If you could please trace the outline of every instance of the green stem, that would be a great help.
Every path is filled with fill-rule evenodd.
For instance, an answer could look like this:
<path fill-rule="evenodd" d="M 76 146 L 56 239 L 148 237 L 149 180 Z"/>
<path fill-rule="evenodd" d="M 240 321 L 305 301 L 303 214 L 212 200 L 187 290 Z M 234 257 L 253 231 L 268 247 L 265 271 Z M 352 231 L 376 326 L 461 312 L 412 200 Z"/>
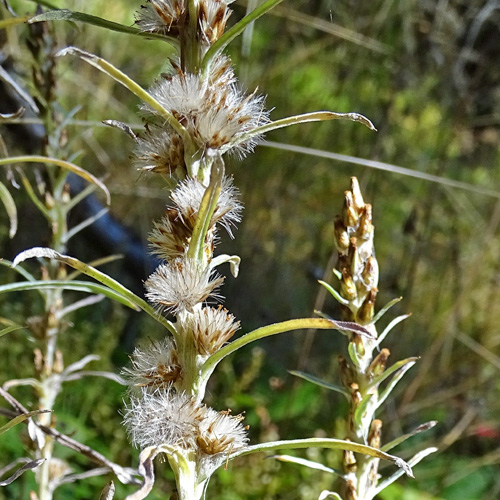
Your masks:
<path fill-rule="evenodd" d="M 203 263 L 205 241 L 207 232 L 209 231 L 211 221 L 219 200 L 224 172 L 224 164 L 220 156 L 213 161 L 210 178 L 210 182 L 203 196 L 187 253 L 187 257 L 195 260 Z"/>

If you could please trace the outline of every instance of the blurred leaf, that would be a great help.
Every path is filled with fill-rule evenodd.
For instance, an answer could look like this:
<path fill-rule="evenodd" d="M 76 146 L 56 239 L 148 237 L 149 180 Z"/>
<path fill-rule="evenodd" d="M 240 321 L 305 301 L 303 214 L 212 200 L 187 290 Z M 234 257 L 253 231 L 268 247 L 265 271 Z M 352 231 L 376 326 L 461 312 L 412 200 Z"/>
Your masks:
<path fill-rule="evenodd" d="M 0 428 L 0 435 L 6 432 L 15 426 L 33 416 L 43 413 L 50 413 L 50 410 L 37 410 L 22 414 L 17 416 L 11 420 L 6 424 Z"/>
<path fill-rule="evenodd" d="M 321 387 L 337 392 L 343 395 L 349 400 L 349 394 L 343 387 L 327 382 L 312 375 L 299 371 L 289 370 L 289 373 L 293 375 L 301 378 Z"/>
<path fill-rule="evenodd" d="M 273 459 L 273 458 L 282 462 L 292 463 L 314 469 L 335 474 L 341 477 L 344 477 L 344 474 L 340 471 L 331 468 L 324 465 L 320 463 L 298 457 L 291 456 L 285 455 L 275 455 L 268 458 Z"/>
<path fill-rule="evenodd" d="M 0 286 L 0 293 L 35 290 L 38 291 L 45 289 L 60 289 L 78 291 L 95 294 L 102 294 L 135 310 L 141 310 L 133 301 L 112 289 L 102 285 L 90 282 L 82 281 L 74 281 L 44 280 L 34 281 L 12 283 Z"/>
<path fill-rule="evenodd" d="M 25 108 L 21 107 L 17 112 L 13 113 L 8 113 L 6 114 L 0 113 L 0 122 L 5 120 L 12 121 L 18 120 L 18 119 L 22 117 L 25 111 Z"/>
<path fill-rule="evenodd" d="M 4 184 L 0 181 L 0 198 L 5 207 L 7 213 L 9 218 L 10 224 L 9 237 L 12 239 L 15 235 L 17 231 L 17 211 L 15 203 L 13 198 L 9 191 Z"/>
<path fill-rule="evenodd" d="M 45 459 L 37 459 L 27 463 L 18 469 L 17 470 L 14 474 L 7 479 L 0 481 L 0 486 L 6 486 L 10 484 L 14 481 L 26 471 L 31 470 L 37 467 L 45 461 Z"/>
<path fill-rule="evenodd" d="M 29 19 L 28 24 L 32 24 L 40 22 L 65 20 L 81 22 L 100 27 L 113 31 L 130 34 L 140 34 L 140 29 L 119 24 L 99 17 L 81 12 L 73 11 L 69 9 L 56 9 L 58 10 L 53 10 L 37 15 Z"/>
<path fill-rule="evenodd" d="M 67 161 L 42 156 L 32 155 L 27 155 L 25 156 L 11 157 L 3 159 L 0 159 L 0 165 L 8 165 L 14 163 L 43 163 L 56 165 L 73 173 L 89 182 L 94 184 L 102 190 L 106 197 L 107 204 L 110 205 L 110 194 L 106 186 L 92 174 L 86 170 Z"/>
<path fill-rule="evenodd" d="M 397 446 L 411 437 L 420 433 L 428 430 L 434 427 L 438 422 L 436 421 L 431 421 L 426 423 L 419 426 L 409 433 L 408 433 L 397 438 L 386 444 L 381 447 L 382 451 L 388 451 Z"/>
<path fill-rule="evenodd" d="M 27 103 L 33 112 L 37 114 L 40 112 L 38 107 L 35 102 L 31 96 L 11 75 L 6 69 L 0 66 L 0 79 L 11 87 L 25 103 Z M 0 21 L 0 28 L 6 27 L 10 24 L 16 24 L 20 22 L 24 22 L 28 19 L 25 17 L 21 18 L 13 18 Z M 18 112 L 14 114 L 14 118 L 18 118 L 20 116 L 16 116 L 24 108 L 21 108 Z"/>
<path fill-rule="evenodd" d="M 19 330 L 24 328 L 25 327 L 20 325 L 16 325 L 14 326 L 10 326 L 0 330 L 0 337 L 1 337 L 13 331 Z"/>

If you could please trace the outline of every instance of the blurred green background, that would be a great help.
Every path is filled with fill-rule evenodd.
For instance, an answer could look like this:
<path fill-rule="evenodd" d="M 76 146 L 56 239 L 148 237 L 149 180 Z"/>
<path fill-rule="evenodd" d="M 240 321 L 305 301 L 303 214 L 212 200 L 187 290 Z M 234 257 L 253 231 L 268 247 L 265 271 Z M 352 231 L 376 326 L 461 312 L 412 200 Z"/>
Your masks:
<path fill-rule="evenodd" d="M 385 442 L 432 418 L 440 421 L 437 427 L 412 439 L 400 453 L 405 459 L 420 448 L 436 445 L 440 450 L 415 468 L 416 480 L 403 478 L 380 495 L 380 499 L 487 500 L 500 497 L 499 297 L 500 145 L 500 9 L 495 1 L 289 0 L 257 22 L 252 30 L 228 49 L 243 87 L 266 94 L 273 119 L 320 109 L 361 112 L 374 122 L 378 133 L 352 122 L 314 123 L 273 132 L 266 137 L 270 141 L 382 162 L 442 178 L 437 182 L 264 145 L 242 162 L 229 160 L 227 167 L 240 191 L 245 208 L 243 221 L 232 240 L 224 235 L 218 251 L 242 256 L 241 275 L 236 279 L 228 277 L 224 286 L 225 306 L 241 320 L 244 332 L 271 322 L 312 314 L 322 277 L 333 250 L 333 218 L 340 210 L 350 176 L 358 176 L 366 201 L 373 203 L 377 256 L 381 270 L 379 308 L 394 297 L 405 297 L 388 316 L 410 312 L 414 315 L 395 329 L 386 342 L 393 361 L 416 354 L 421 357 L 383 412 Z M 318 436 L 342 436 L 342 419 L 347 407 L 340 396 L 295 379 L 286 371 L 298 368 L 331 381 L 338 380 L 337 357 L 345 347 L 344 339 L 334 332 L 297 333 L 265 340 L 225 361 L 216 372 L 208 392 L 208 403 L 219 409 L 231 408 L 236 413 L 245 411 L 252 441 Z M 78 164 L 103 178 L 112 193 L 112 215 L 144 242 L 153 220 L 161 216 L 169 195 L 155 176 L 139 175 L 130 164 L 131 140 L 120 131 L 99 125 L 106 118 L 138 125 L 137 99 L 109 78 L 73 57 L 58 60 L 58 101 L 65 112 L 79 108 L 74 118 L 82 122 L 68 127 L 69 148 L 82 154 Z M 136 464 L 138 451 L 130 448 L 120 422 L 123 388 L 103 379 L 94 378 L 68 384 L 55 407 L 60 429 L 123 465 Z M 234 461 L 211 482 L 207 497 L 221 500 L 266 499 L 303 500 L 316 498 L 322 489 L 333 489 L 332 476 L 257 456 Z M 117 371 L 128 361 L 122 334 L 128 325 L 128 342 L 160 338 L 164 334 L 156 325 L 108 302 L 74 314 L 73 325 L 60 339 L 66 365 L 92 352 L 101 356 L 94 369 Z M 112 32 L 89 25 L 60 22 L 53 25 L 59 48 L 72 44 L 106 58 L 146 87 L 166 68 L 172 52 L 165 43 Z M 48 230 L 23 193 L 12 189 L 21 213 L 19 235 L 10 242 L 6 215 L 1 211 L 1 255 L 11 260 L 20 249 L 47 243 Z M 21 331 L 0 338 L 0 381 L 32 375 L 32 344 Z M 126 0 L 110 2 L 53 0 L 54 4 L 131 25 L 140 1 Z M 29 82 L 31 58 L 25 47 L 25 24 L 3 31 L 3 52 L 20 76 Z M 20 322 L 41 310 L 33 292 L 0 296 L 0 315 Z M 56 494 L 59 499 L 96 499 L 106 480 L 100 477 L 61 487 Z M 0 438 L 0 467 L 23 455 L 23 430 L 19 427 Z M 28 498 L 33 476 L 30 472 L 0 492 L 0 499 Z M 166 464 L 157 464 L 158 481 L 152 498 L 168 498 L 173 484 Z M 71 245 L 71 254 L 86 261 L 101 255 L 84 238 Z M 337 452 L 312 450 L 302 455 L 334 467 L 340 463 Z M 86 460 L 58 446 L 57 452 L 77 471 L 88 469 Z M 140 279 L 134 283 L 119 262 L 105 270 L 140 290 Z M 20 15 L 34 12 L 33 1 L 10 1 Z M 22 145 L 1 129 L 11 154 L 22 153 Z M 326 299 L 321 309 L 334 317 L 339 314 L 333 299 Z M 235 1 L 233 20 L 243 17 L 247 2 Z M 14 392 L 27 405 L 33 396 L 28 389 Z M 17 279 L 13 273 L 0 269 L 1 283 Z M 470 190 L 447 185 L 445 179 L 466 183 Z M 122 498 L 132 489 L 119 486 L 116 498 Z"/>

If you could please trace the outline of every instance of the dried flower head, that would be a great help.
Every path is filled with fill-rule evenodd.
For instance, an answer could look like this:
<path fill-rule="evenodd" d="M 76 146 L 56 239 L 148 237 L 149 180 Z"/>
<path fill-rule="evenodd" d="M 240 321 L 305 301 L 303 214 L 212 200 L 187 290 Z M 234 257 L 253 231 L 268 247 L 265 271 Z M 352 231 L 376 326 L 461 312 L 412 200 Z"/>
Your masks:
<path fill-rule="evenodd" d="M 141 11 L 137 12 L 136 17 L 136 22 L 143 32 L 158 33 L 163 35 L 178 36 L 180 27 L 184 23 L 185 7 L 184 0 L 147 0 L 146 5 L 141 5 Z"/>
<path fill-rule="evenodd" d="M 174 341 L 170 337 L 166 337 L 160 341 L 152 341 L 146 349 L 136 348 L 131 357 L 132 368 L 127 368 L 123 370 L 123 374 L 130 380 L 131 384 L 137 387 L 144 387 L 150 391 L 162 387 L 167 388 L 173 384 L 181 375 L 181 367 L 179 363 Z"/>
<path fill-rule="evenodd" d="M 206 45 L 211 45 L 223 35 L 227 21 L 232 11 L 226 7 L 235 0 L 229 0 L 225 1 L 219 0 L 205 0 L 200 2 L 198 17 L 199 22 L 199 26 L 201 30 L 202 40 Z"/>
<path fill-rule="evenodd" d="M 192 234 L 192 227 L 187 227 L 176 209 L 168 209 L 165 215 L 161 220 L 154 223 L 154 227 L 148 238 L 153 253 L 168 261 L 184 256 L 189 244 Z"/>
<path fill-rule="evenodd" d="M 208 355 L 212 354 L 221 348 L 235 333 L 240 327 L 240 322 L 236 320 L 234 316 L 221 306 L 217 308 L 209 307 L 196 310 L 193 315 L 190 315 L 187 321 L 186 328 L 193 337 L 198 353 L 202 355 Z"/>
<path fill-rule="evenodd" d="M 169 128 L 166 129 L 155 126 L 146 125 L 145 133 L 136 137 L 136 148 L 133 154 L 134 163 L 140 169 L 165 175 L 170 177 L 175 176 L 179 178 L 184 178 L 185 172 L 184 151 L 182 141 L 179 135 Z"/>
<path fill-rule="evenodd" d="M 233 184 L 232 177 L 223 177 L 220 196 L 210 224 L 212 226 L 218 223 L 223 226 L 232 238 L 232 233 L 231 228 L 241 221 L 241 214 L 243 207 L 239 200 L 239 191 Z M 180 216 L 187 226 L 194 227 L 203 196 L 206 188 L 197 180 L 193 178 L 189 178 L 179 184 L 175 190 L 171 193 L 171 198 L 179 212 Z"/>
<path fill-rule="evenodd" d="M 264 109 L 264 97 L 254 94 L 246 96 L 236 85 L 233 71 L 227 58 L 222 57 L 212 66 L 212 74 L 207 80 L 196 74 L 185 73 L 175 65 L 176 73 L 172 75 L 166 75 L 150 92 L 154 98 L 178 120 L 188 131 L 194 144 L 203 152 L 211 149 L 215 150 L 232 151 L 241 157 L 254 148 L 258 141 L 258 137 L 245 137 L 249 132 L 268 122 L 268 114 Z M 156 116 L 156 112 L 147 107 L 143 107 L 144 113 Z"/>
<path fill-rule="evenodd" d="M 205 418 L 207 409 L 204 405 L 200 405 L 192 398 L 184 394 L 177 393 L 173 390 L 159 390 L 152 392 L 143 389 L 140 397 L 131 396 L 129 405 L 125 408 L 123 421 L 133 445 L 142 449 L 149 446 L 156 446 L 165 445 L 178 446 L 186 449 L 194 447 L 197 439 L 199 423 Z"/>
<path fill-rule="evenodd" d="M 197 262 L 187 258 L 180 258 L 158 267 L 145 283 L 147 298 L 162 310 L 166 310 L 175 314 L 184 311 L 193 312 L 194 306 L 203 302 L 209 297 L 220 298 L 220 296 L 213 291 L 223 283 L 223 278 L 215 276 L 211 278 L 209 269 L 201 270 Z"/>
<path fill-rule="evenodd" d="M 197 443 L 201 451 L 208 455 L 214 455 L 223 454 L 227 455 L 240 450 L 246 446 L 248 442 L 247 429 L 241 423 L 244 417 L 241 415 L 231 416 L 229 411 L 218 412 L 208 407 L 204 418 L 199 425 L 199 433 L 197 437 Z"/>

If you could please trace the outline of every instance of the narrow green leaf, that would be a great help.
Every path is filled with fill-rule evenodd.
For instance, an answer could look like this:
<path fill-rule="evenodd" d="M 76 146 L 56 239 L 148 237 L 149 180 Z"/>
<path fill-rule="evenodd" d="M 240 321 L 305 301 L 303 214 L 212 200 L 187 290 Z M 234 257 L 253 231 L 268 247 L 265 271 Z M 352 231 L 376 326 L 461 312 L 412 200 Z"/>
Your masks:
<path fill-rule="evenodd" d="M 377 340 L 377 345 L 380 345 L 381 343 L 392 329 L 398 324 L 411 316 L 411 314 L 406 314 L 397 317 L 392 320 L 383 331 Z"/>
<path fill-rule="evenodd" d="M 212 165 L 209 185 L 206 189 L 199 207 L 196 221 L 187 253 L 187 257 L 202 263 L 204 251 L 206 235 L 210 227 L 211 221 L 219 200 L 224 172 L 224 163 L 219 155 L 214 160 Z"/>
<path fill-rule="evenodd" d="M 385 401 L 397 384 L 402 378 L 407 371 L 416 363 L 414 362 L 410 362 L 401 368 L 393 377 L 387 385 L 382 393 L 380 393 L 379 400 L 377 403 L 377 408 L 379 408 Z"/>
<path fill-rule="evenodd" d="M 273 324 L 259 328 L 247 334 L 228 344 L 218 351 L 210 356 L 206 361 L 201 371 L 200 378 L 204 378 L 208 375 L 212 373 L 216 365 L 223 359 L 230 354 L 254 341 L 270 336 L 296 330 L 309 329 L 313 330 L 320 329 L 339 329 L 337 322 L 320 318 L 307 318 L 303 319 L 297 319 Z"/>
<path fill-rule="evenodd" d="M 289 373 L 293 375 L 301 378 L 321 387 L 337 392 L 345 396 L 349 401 L 349 394 L 343 387 L 327 382 L 312 375 L 299 371 L 289 370 Z"/>
<path fill-rule="evenodd" d="M 349 342 L 348 347 L 348 353 L 351 360 L 354 365 L 358 368 L 361 366 L 358 354 L 356 350 L 355 344 L 353 342 Z"/>
<path fill-rule="evenodd" d="M 38 114 L 40 112 L 38 107 L 34 100 L 31 96 L 22 85 L 20 85 L 18 81 L 16 81 L 8 71 L 1 66 L 0 67 L 0 79 L 7 84 L 21 97 L 23 101 L 29 105 L 33 112 Z M 0 22 L 0 27 L 6 21 L 12 21 L 10 20 L 7 20 Z M 20 19 L 24 21 L 25 18 L 15 18 L 16 22 Z M 21 114 L 24 113 L 24 108 L 21 108 L 22 112 Z M 15 112 L 14 117 L 19 118 Z"/>
<path fill-rule="evenodd" d="M 321 448 L 332 449 L 337 449 L 355 452 L 389 461 L 402 468 L 409 477 L 413 477 L 410 466 L 404 461 L 398 457 L 385 453 L 378 449 L 350 441 L 326 438 L 311 438 L 307 439 L 302 439 L 281 441 L 262 443 L 245 448 L 230 455 L 229 459 L 254 453 L 259 452 L 273 451 L 283 449 Z"/>
<path fill-rule="evenodd" d="M 9 219 L 10 224 L 9 237 L 12 238 L 14 237 L 17 231 L 17 211 L 15 203 L 13 198 L 6 186 L 0 181 L 0 199 L 4 205 Z"/>
<path fill-rule="evenodd" d="M 344 119 L 362 123 L 370 129 L 376 131 L 376 129 L 371 121 L 364 116 L 358 113 L 339 113 L 327 111 L 318 111 L 284 118 L 255 128 L 247 133 L 237 137 L 227 144 L 223 150 L 224 152 L 241 143 L 246 142 L 254 137 L 264 134 L 270 131 L 298 124 L 321 121 L 325 121 L 337 119 Z"/>
<path fill-rule="evenodd" d="M 376 496 L 382 491 L 402 476 L 404 472 L 399 470 L 392 475 L 388 478 L 380 482 L 377 486 L 374 491 L 374 496 Z M 431 447 L 417 453 L 413 458 L 408 461 L 408 466 L 412 467 L 416 465 L 426 457 L 429 455 L 438 451 L 438 448 Z"/>
<path fill-rule="evenodd" d="M 18 24 L 22 24 L 26 22 L 30 19 L 30 16 L 24 16 L 22 17 L 13 17 L 5 19 L 0 20 L 0 29 L 4 29 Z"/>
<path fill-rule="evenodd" d="M 42 201 L 38 197 L 35 192 L 29 180 L 24 172 L 20 171 L 22 184 L 26 192 L 33 203 L 36 207 L 47 220 L 51 223 L 51 216 L 50 212 Z"/>
<path fill-rule="evenodd" d="M 21 262 L 29 258 L 45 257 L 55 259 L 60 261 L 101 283 L 126 299 L 136 306 L 144 311 L 165 327 L 173 334 L 175 333 L 175 328 L 173 324 L 165 318 L 156 312 L 152 306 L 129 290 L 117 281 L 99 270 L 82 262 L 75 258 L 61 254 L 51 249 L 47 248 L 36 247 L 23 252 L 16 257 L 13 264 L 14 267 Z"/>
<path fill-rule="evenodd" d="M 46 289 L 58 289 L 77 291 L 95 294 L 102 294 L 135 310 L 141 310 L 137 305 L 126 297 L 112 289 L 99 284 L 85 281 L 74 281 L 44 280 L 32 281 L 12 283 L 0 286 L 0 293 L 14 292 L 35 290 L 38 291 Z"/>
<path fill-rule="evenodd" d="M 437 423 L 437 421 L 430 421 L 421 425 L 416 428 L 409 433 L 403 435 L 387 443 L 381 447 L 382 451 L 386 452 L 397 446 L 405 441 L 410 438 L 422 432 L 424 432 L 434 427 Z"/>
<path fill-rule="evenodd" d="M 375 387 L 377 386 L 395 372 L 399 370 L 403 367 L 409 363 L 415 364 L 419 357 L 411 357 L 397 362 L 392 365 L 382 373 L 373 379 L 370 384 L 370 387 Z"/>
<path fill-rule="evenodd" d="M 99 57 L 94 54 L 84 51 L 76 47 L 68 47 L 58 52 L 56 56 L 75 55 L 96 68 L 103 72 L 122 85 L 148 105 L 167 121 L 170 126 L 180 135 L 183 140 L 185 146 L 189 146 L 192 142 L 187 131 L 171 113 L 160 104 L 157 100 L 138 84 L 124 73 L 104 59 Z"/>
<path fill-rule="evenodd" d="M 166 41 L 174 46 L 178 46 L 178 41 L 173 37 L 166 35 L 157 33 L 143 32 L 138 28 L 121 24 L 96 16 L 68 9 L 56 9 L 27 19 L 30 25 L 38 22 L 55 21 L 69 21 L 80 22 L 99 27 L 116 32 L 141 36 L 153 39 L 160 39 Z"/>
<path fill-rule="evenodd" d="M 399 297 L 392 300 L 385 305 L 380 310 L 375 316 L 372 321 L 373 325 L 374 324 L 391 308 L 396 304 L 402 300 L 402 297 Z"/>
<path fill-rule="evenodd" d="M 0 165 L 6 165 L 14 163 L 38 163 L 53 164 L 69 171 L 91 183 L 93 183 L 103 191 L 106 197 L 107 204 L 110 205 L 110 194 L 106 186 L 92 174 L 78 166 L 66 161 L 48 157 L 33 155 L 25 155 L 27 156 L 9 157 L 11 158 L 0 159 Z"/>
<path fill-rule="evenodd" d="M 346 476 L 340 471 L 326 466 L 320 463 L 298 457 L 291 456 L 287 455 L 274 455 L 268 458 L 273 458 L 279 461 L 288 463 L 292 463 L 314 469 L 335 474 L 343 478 Z"/>
<path fill-rule="evenodd" d="M 97 267 L 124 258 L 123 254 L 113 254 L 108 256 L 96 259 L 89 262 L 88 265 L 93 267 Z M 75 279 L 81 273 L 78 269 L 67 275 L 66 278 L 67 281 L 71 281 Z"/>
<path fill-rule="evenodd" d="M 124 25 L 99 17 L 81 12 L 75 11 L 68 9 L 59 9 L 57 10 L 53 10 L 37 15 L 29 19 L 28 24 L 32 24 L 40 22 L 53 21 L 70 21 L 81 22 L 114 31 L 124 33 L 138 35 L 141 31 L 137 28 Z"/>
<path fill-rule="evenodd" d="M 0 435 L 6 432 L 18 424 L 24 421 L 33 416 L 37 415 L 41 413 L 50 413 L 50 411 L 48 410 L 37 410 L 26 413 L 24 413 L 15 417 L 6 424 L 4 426 L 0 427 Z"/>
<path fill-rule="evenodd" d="M 35 281 L 36 279 L 33 275 L 20 266 L 18 266 L 13 270 L 17 272 L 29 281 Z M 0 259 L 0 265 L 7 267 L 12 268 L 12 262 L 6 259 Z"/>
<path fill-rule="evenodd" d="M 256 20 L 265 14 L 284 0 L 268 0 L 255 9 L 222 35 L 212 46 L 207 52 L 204 57 L 201 66 L 203 74 L 206 76 L 210 68 L 210 64 L 214 59 L 228 44 L 242 33 L 248 25 Z"/>
<path fill-rule="evenodd" d="M 24 328 L 25 327 L 20 325 L 16 325 L 14 326 L 10 326 L 0 330 L 0 337 L 1 337 L 13 331 L 19 330 Z"/>
<path fill-rule="evenodd" d="M 357 428 L 362 428 L 367 427 L 362 425 L 365 414 L 367 410 L 369 404 L 374 394 L 366 394 L 361 401 L 355 410 L 353 418 Z"/>
<path fill-rule="evenodd" d="M 348 305 L 349 301 L 345 299 L 340 295 L 338 291 L 334 289 L 331 285 L 321 280 L 318 280 L 318 284 L 319 282 L 323 287 L 327 289 L 332 296 L 341 304 L 344 305 Z"/>

